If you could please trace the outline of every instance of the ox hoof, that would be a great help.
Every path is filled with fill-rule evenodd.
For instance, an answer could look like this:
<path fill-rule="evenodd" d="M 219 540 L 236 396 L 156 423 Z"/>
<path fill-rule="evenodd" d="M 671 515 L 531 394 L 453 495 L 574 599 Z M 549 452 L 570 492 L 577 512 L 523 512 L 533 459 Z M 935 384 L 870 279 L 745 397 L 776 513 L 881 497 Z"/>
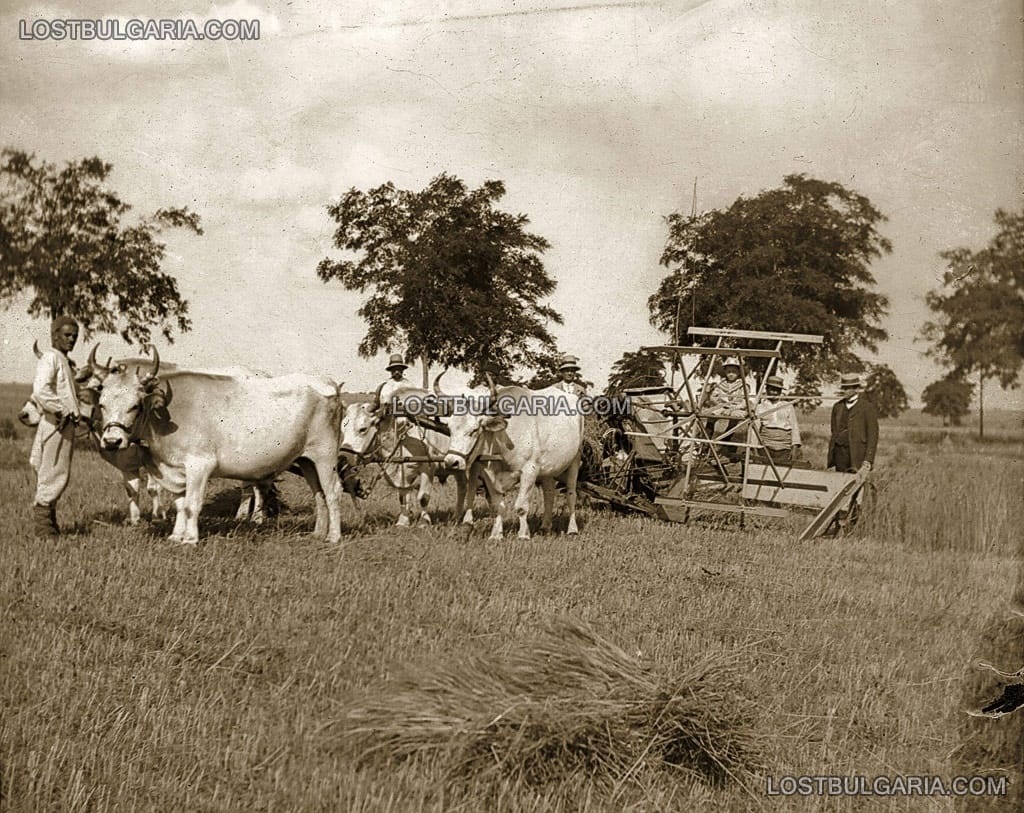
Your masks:
<path fill-rule="evenodd" d="M 462 520 L 462 524 L 471 525 L 474 523 L 474 516 L 472 511 L 467 511 L 464 515 Z"/>
<path fill-rule="evenodd" d="M 491 533 L 488 538 L 493 541 L 501 541 L 503 537 L 501 533 Z"/>
<path fill-rule="evenodd" d="M 519 540 L 530 541 L 531 537 L 529 533 L 523 534 L 524 533 L 520 533 L 516 535 Z"/>
<path fill-rule="evenodd" d="M 427 513 L 423 513 L 419 520 L 419 524 L 423 526 L 428 526 L 432 524 L 432 519 Z"/>
<path fill-rule="evenodd" d="M 410 527 L 410 518 L 406 515 L 402 514 L 404 515 L 400 515 L 396 523 L 396 527 Z"/>
<path fill-rule="evenodd" d="M 552 529 L 550 526 L 546 527 L 541 526 L 543 527 L 540 528 L 540 533 L 543 534 L 548 534 L 548 535 L 552 534 Z"/>

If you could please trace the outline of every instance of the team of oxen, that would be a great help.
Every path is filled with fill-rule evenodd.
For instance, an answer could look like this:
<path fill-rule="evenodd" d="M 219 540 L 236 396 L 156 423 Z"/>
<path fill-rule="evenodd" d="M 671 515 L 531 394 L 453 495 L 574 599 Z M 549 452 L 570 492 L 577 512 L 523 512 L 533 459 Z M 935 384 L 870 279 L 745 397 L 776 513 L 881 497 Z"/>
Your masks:
<path fill-rule="evenodd" d="M 356 492 L 354 472 L 369 464 L 399 494 L 399 525 L 428 522 L 433 480 L 453 477 L 458 490 L 454 517 L 471 524 L 478 485 L 483 487 L 494 516 L 491 538 L 501 538 L 506 498 L 514 493 L 520 538 L 529 538 L 528 514 L 534 485 L 541 485 L 544 498 L 542 530 L 550 532 L 556 479 L 566 486 L 569 516 L 568 533 L 576 533 L 576 487 L 583 437 L 583 418 L 577 407 L 578 396 L 553 388 L 538 391 L 496 386 L 489 376 L 487 386 L 460 393 L 463 409 L 445 419 L 420 420 L 400 408 L 411 399 L 444 396 L 436 378 L 432 393 L 410 386 L 393 390 L 385 403 L 379 387 L 372 401 L 343 404 L 341 385 L 328 378 L 302 374 L 270 376 L 242 368 L 189 370 L 161 364 L 157 350 L 150 346 L 151 359 L 98 363 L 94 346 L 85 367 L 76 373 L 76 384 L 89 432 L 103 458 L 122 472 L 129 501 L 128 522 L 140 521 L 139 498 L 145 482 L 156 512 L 170 500 L 176 513 L 170 540 L 194 545 L 199 539 L 198 521 L 211 477 L 238 480 L 253 490 L 243 496 L 239 517 L 250 503 L 258 513 L 276 478 L 288 470 L 302 475 L 313 493 L 316 512 L 314 535 L 334 543 L 342 537 L 341 502 L 343 490 Z M 563 404 L 542 414 L 514 408 L 521 399 L 536 404 L 538 395 Z M 39 422 L 39 413 L 30 400 L 19 417 L 26 423 Z M 505 404 L 504 415 L 494 408 Z"/>

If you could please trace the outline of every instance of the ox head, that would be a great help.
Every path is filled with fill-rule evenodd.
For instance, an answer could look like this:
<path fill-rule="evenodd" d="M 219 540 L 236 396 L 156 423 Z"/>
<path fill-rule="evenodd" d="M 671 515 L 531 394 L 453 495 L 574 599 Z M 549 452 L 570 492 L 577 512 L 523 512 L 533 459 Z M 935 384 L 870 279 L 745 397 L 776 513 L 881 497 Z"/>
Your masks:
<path fill-rule="evenodd" d="M 474 408 L 453 414 L 447 421 L 450 434 L 450 441 L 444 461 L 445 467 L 466 470 L 479 453 L 481 441 L 491 434 L 504 431 L 508 424 L 508 416 L 494 414 L 490 409 L 484 410 L 478 409 L 475 401 L 468 401 Z M 489 404 L 493 407 L 499 397 L 493 378 L 487 374 Z M 439 386 L 443 371 L 434 380 L 433 391 L 440 398 L 446 397 Z"/>
<path fill-rule="evenodd" d="M 98 365 L 95 360 L 96 346 L 89 357 L 89 367 L 100 379 L 99 409 L 104 418 L 100 435 L 100 445 L 109 451 L 125 448 L 138 436 L 146 417 L 155 411 L 163 411 L 170 401 L 169 390 L 160 387 L 159 371 L 160 357 L 155 347 L 148 345 L 153 358 L 153 369 L 145 373 L 137 365 L 133 370 L 123 364 L 110 367 Z"/>
<path fill-rule="evenodd" d="M 351 404 L 346 408 L 342 422 L 342 448 L 359 456 L 367 455 L 370 451 L 376 438 L 380 423 L 385 414 L 385 406 L 381 402 L 381 394 L 384 382 L 378 386 L 373 399 L 370 403 L 362 402 Z"/>

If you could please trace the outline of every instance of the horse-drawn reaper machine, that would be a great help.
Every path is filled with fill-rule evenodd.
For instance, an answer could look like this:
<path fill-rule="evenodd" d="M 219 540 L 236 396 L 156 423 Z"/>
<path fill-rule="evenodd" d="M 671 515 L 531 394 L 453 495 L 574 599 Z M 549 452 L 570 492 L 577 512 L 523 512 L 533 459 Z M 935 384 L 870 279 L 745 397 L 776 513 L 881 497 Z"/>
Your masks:
<path fill-rule="evenodd" d="M 623 512 L 637 512 L 669 521 L 687 523 L 696 512 L 725 512 L 739 514 L 741 524 L 746 516 L 787 517 L 795 509 L 814 512 L 814 517 L 801 534 L 801 541 L 819 536 L 836 523 L 854 519 L 864 481 L 860 475 L 841 472 L 813 470 L 765 445 L 765 417 L 800 399 L 789 397 L 765 402 L 767 380 L 776 372 L 786 342 L 821 344 L 823 337 L 816 335 L 690 327 L 689 335 L 715 341 L 712 347 L 671 345 L 642 348 L 662 355 L 671 366 L 673 383 L 663 386 L 627 389 L 632 408 L 628 414 L 606 418 L 600 464 L 580 487 L 592 499 Z M 715 363 L 727 358 L 738 367 L 742 393 L 727 410 L 712 398 Z M 675 384 L 677 370 L 682 379 Z"/>

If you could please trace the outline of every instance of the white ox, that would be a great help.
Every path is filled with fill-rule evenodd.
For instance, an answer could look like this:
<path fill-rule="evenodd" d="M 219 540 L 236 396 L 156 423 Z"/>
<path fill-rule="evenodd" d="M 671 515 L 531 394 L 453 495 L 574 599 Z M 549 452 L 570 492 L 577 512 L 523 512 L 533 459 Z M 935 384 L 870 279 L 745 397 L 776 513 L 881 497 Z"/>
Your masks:
<path fill-rule="evenodd" d="M 352 403 L 346 409 L 342 424 L 342 448 L 363 460 L 380 463 L 383 476 L 390 486 L 398 490 L 400 511 L 396 526 L 409 526 L 417 514 L 421 523 L 429 524 L 431 519 L 428 509 L 434 477 L 440 473 L 441 464 L 450 443 L 447 435 L 420 425 L 406 418 L 397 418 L 388 404 L 381 404 L 381 385 L 376 391 L 373 401 Z M 453 474 L 457 489 L 456 517 L 461 515 L 465 505 L 467 486 L 466 472 L 457 470 Z M 427 391 L 413 387 L 403 387 L 392 392 L 391 401 L 427 395 Z"/>
<path fill-rule="evenodd" d="M 102 417 L 98 402 L 102 380 L 98 372 L 111 366 L 109 358 L 105 368 L 96 364 L 94 348 L 85 367 L 74 374 L 76 391 L 89 435 L 103 460 L 121 472 L 125 491 L 129 502 L 126 524 L 137 525 L 142 518 L 141 495 L 144 488 L 150 498 L 150 511 L 152 518 L 166 519 L 170 507 L 160 487 L 146 472 L 146 449 L 135 443 L 126 448 L 110 451 L 103 448 L 97 427 L 102 426 Z M 236 514 L 237 521 L 249 520 L 259 525 L 266 519 L 268 506 L 277 507 L 273 481 L 242 484 L 242 494 Z M 29 427 L 36 427 L 42 418 L 43 412 L 31 395 L 18 413 L 18 421 Z M 151 360 L 121 359 L 116 364 L 128 366 L 136 365 L 148 371 L 152 364 Z M 33 351 L 37 358 L 43 355 L 34 341 Z"/>
<path fill-rule="evenodd" d="M 140 497 L 143 485 L 150 497 L 152 517 L 166 516 L 167 506 L 161 499 L 160 487 L 148 478 L 145 471 L 145 451 L 137 445 L 113 451 L 105 450 L 99 442 L 99 437 L 95 429 L 94 419 L 98 416 L 97 395 L 99 380 L 93 372 L 95 348 L 86 368 L 75 373 L 76 392 L 80 402 L 82 413 L 88 423 L 90 435 L 95 443 L 103 460 L 118 469 L 122 474 L 125 491 L 129 501 L 128 523 L 135 526 L 141 519 Z M 37 426 L 44 413 L 31 395 L 18 413 L 19 421 L 29 427 Z M 42 354 L 36 341 L 33 345 L 33 351 L 38 359 Z"/>
<path fill-rule="evenodd" d="M 450 440 L 445 462 L 447 466 L 468 470 L 471 483 L 481 473 L 488 486 L 488 499 L 496 515 L 490 538 L 499 539 L 502 535 L 502 515 L 505 509 L 504 491 L 518 483 L 518 495 L 514 503 L 519 522 L 518 538 L 530 539 L 528 516 L 532 489 L 536 483 L 542 487 L 544 502 L 542 530 L 550 533 L 556 478 L 566 485 L 569 516 L 568 534 L 579 533 L 575 515 L 577 480 L 580 467 L 583 436 L 583 416 L 578 409 L 578 396 L 552 387 L 533 391 L 522 387 L 496 387 L 488 376 L 489 387 L 475 389 L 469 402 L 474 408 L 452 416 L 448 421 Z M 488 398 L 491 406 L 513 405 L 505 414 L 487 414 L 490 410 L 479 408 L 481 398 Z M 438 397 L 445 397 L 439 388 L 440 374 L 433 384 Z M 547 404 L 547 410 L 535 410 L 525 405 Z M 464 521 L 472 523 L 472 513 L 469 509 Z"/>
<path fill-rule="evenodd" d="M 338 385 L 328 379 L 299 374 L 265 378 L 241 373 L 175 370 L 159 377 L 159 356 L 153 347 L 153 370 L 147 374 L 120 366 L 104 371 L 100 404 L 104 422 L 101 431 L 101 447 L 112 452 L 139 443 L 147 447 L 146 470 L 163 489 L 174 495 L 177 514 L 170 540 L 193 544 L 198 541 L 198 519 L 210 477 L 253 481 L 268 480 L 297 462 L 317 501 L 315 535 L 336 543 L 340 538 L 340 481 L 337 473 L 342 407 Z"/>

